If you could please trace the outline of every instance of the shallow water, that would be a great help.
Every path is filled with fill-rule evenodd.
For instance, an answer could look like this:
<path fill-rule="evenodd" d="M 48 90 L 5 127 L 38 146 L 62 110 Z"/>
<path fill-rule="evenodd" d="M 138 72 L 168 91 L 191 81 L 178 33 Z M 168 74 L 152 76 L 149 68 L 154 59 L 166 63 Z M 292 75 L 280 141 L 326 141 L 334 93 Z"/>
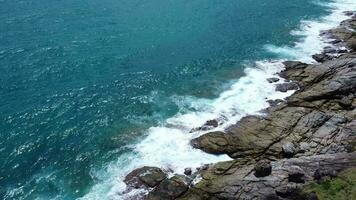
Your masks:
<path fill-rule="evenodd" d="M 73 199 L 83 196 L 87 199 L 122 198 L 122 184 L 120 177 L 132 168 L 146 164 L 162 166 L 180 172 L 186 166 L 194 167 L 204 163 L 229 159 L 225 156 L 216 157 L 191 149 L 187 142 L 201 133 L 188 134 L 190 129 L 200 125 L 208 119 L 220 117 L 225 126 L 246 114 L 254 113 L 267 106 L 266 98 L 282 98 L 289 94 L 275 93 L 273 86 L 267 85 L 265 80 L 283 67 L 279 63 L 259 62 L 254 61 L 281 58 L 304 59 L 310 61 L 305 55 L 318 50 L 323 45 L 318 43 L 317 34 L 305 35 L 314 31 L 306 26 L 300 27 L 301 20 L 315 20 L 330 13 L 331 8 L 324 5 L 330 1 L 294 0 L 288 1 L 238 0 L 214 1 L 196 0 L 157 0 L 151 1 L 121 0 L 87 1 L 1 0 L 0 12 L 0 194 L 0 199 Z M 306 25 L 312 24 L 316 31 L 329 27 L 325 23 L 317 24 L 304 21 Z M 317 44 L 307 48 L 306 42 L 294 45 L 304 37 Z M 353 1 L 343 0 L 342 5 Z M 293 34 L 291 30 L 302 30 Z"/>

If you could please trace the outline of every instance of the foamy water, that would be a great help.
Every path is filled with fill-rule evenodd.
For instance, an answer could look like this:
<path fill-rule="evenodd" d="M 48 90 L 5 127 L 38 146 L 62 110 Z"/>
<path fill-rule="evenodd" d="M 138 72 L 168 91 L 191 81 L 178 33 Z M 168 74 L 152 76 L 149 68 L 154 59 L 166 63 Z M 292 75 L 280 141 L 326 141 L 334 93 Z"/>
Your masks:
<path fill-rule="evenodd" d="M 141 190 L 134 190 L 129 193 L 125 193 L 126 187 L 122 180 L 126 174 L 136 168 L 144 166 L 157 166 L 175 173 L 182 174 L 185 168 L 190 167 L 193 169 L 202 165 L 231 159 L 225 155 L 218 156 L 205 153 L 190 146 L 190 140 L 206 132 L 201 131 L 189 132 L 194 128 L 202 126 L 207 120 L 218 119 L 221 124 L 216 130 L 222 130 L 228 126 L 236 122 L 246 115 L 257 114 L 262 114 L 258 111 L 268 107 L 267 100 L 279 99 L 283 99 L 291 95 L 294 91 L 283 93 L 275 91 L 275 84 L 269 84 L 266 78 L 277 77 L 276 73 L 280 72 L 283 68 L 282 59 L 289 59 L 298 60 L 306 62 L 313 62 L 311 55 L 321 52 L 327 44 L 319 35 L 320 31 L 330 29 L 337 26 L 341 21 L 348 18 L 342 12 L 350 10 L 356 10 L 356 1 L 352 0 L 337 0 L 332 3 L 326 4 L 327 8 L 332 10 L 332 13 L 315 21 L 302 21 L 300 29 L 290 33 L 303 38 L 293 46 L 294 47 L 266 45 L 266 49 L 279 55 L 282 60 L 274 61 L 257 61 L 254 66 L 246 66 L 245 71 L 246 75 L 242 77 L 227 90 L 219 95 L 217 99 L 199 99 L 191 97 L 181 97 L 176 100 L 184 102 L 182 104 L 195 108 L 196 112 L 192 112 L 183 114 L 179 113 L 173 117 L 167 120 L 165 125 L 148 129 L 146 133 L 147 136 L 140 142 L 134 146 L 134 152 L 123 155 L 115 162 L 111 163 L 107 168 L 102 171 L 97 171 L 93 172 L 93 176 L 100 180 L 83 199 L 124 199 L 136 194 L 148 192 Z M 281 77 L 279 83 L 284 81 Z"/>

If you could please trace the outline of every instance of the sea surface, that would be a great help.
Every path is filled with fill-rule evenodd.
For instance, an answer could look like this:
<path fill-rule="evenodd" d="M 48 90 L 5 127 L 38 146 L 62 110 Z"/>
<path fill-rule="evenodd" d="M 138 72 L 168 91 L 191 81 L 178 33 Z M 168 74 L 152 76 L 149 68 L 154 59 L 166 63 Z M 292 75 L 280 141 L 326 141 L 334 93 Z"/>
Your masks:
<path fill-rule="evenodd" d="M 145 191 L 126 191 L 121 178 L 131 170 L 144 165 L 158 166 L 176 173 L 182 173 L 185 167 L 198 167 L 203 164 L 230 159 L 226 156 L 213 156 L 191 148 L 188 142 L 204 132 L 191 130 L 211 119 L 218 119 L 221 125 L 218 129 L 222 129 L 248 114 L 258 114 L 260 110 L 268 106 L 266 100 L 286 97 L 294 92 L 278 93 L 266 80 L 282 69 L 281 60 L 286 59 L 296 59 L 311 63 L 310 54 L 319 52 L 325 45 L 319 36 L 319 32 L 337 25 L 344 17 L 342 11 L 356 9 L 356 2 L 352 0 L 223 0 L 14 0 L 0 0 L 0 199 L 9 200 L 68 200 L 81 198 L 91 200 L 122 199 Z"/>

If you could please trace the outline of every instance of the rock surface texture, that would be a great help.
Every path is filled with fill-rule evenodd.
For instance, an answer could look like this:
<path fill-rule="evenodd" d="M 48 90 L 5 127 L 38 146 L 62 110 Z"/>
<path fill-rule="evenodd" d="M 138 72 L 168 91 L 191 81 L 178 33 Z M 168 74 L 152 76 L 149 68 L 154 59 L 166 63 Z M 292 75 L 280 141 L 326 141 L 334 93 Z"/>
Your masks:
<path fill-rule="evenodd" d="M 319 198 L 313 193 L 305 193 L 302 189 L 305 184 L 323 179 L 326 176 L 334 176 L 342 170 L 356 167 L 356 154 L 355 150 L 356 140 L 356 36 L 356 16 L 343 22 L 341 26 L 323 34 L 333 39 L 334 46 L 327 49 L 321 54 L 314 56 L 319 63 L 310 65 L 298 62 L 290 61 L 284 63 L 286 69 L 279 75 L 291 81 L 287 84 L 274 83 L 278 91 L 284 92 L 291 89 L 300 89 L 285 101 L 281 101 L 268 109 L 264 115 L 243 117 L 239 122 L 222 132 L 211 132 L 203 135 L 191 141 L 192 146 L 213 154 L 226 154 L 235 160 L 212 164 L 206 169 L 199 172 L 200 182 L 191 185 L 192 176 L 175 176 L 168 178 L 157 169 L 153 168 L 156 175 L 152 178 L 137 176 L 132 179 L 132 171 L 128 176 L 132 187 L 154 187 L 146 199 L 214 200 L 221 199 L 227 200 L 244 199 L 315 199 Z M 346 46 L 348 50 L 340 50 L 342 46 Z"/>

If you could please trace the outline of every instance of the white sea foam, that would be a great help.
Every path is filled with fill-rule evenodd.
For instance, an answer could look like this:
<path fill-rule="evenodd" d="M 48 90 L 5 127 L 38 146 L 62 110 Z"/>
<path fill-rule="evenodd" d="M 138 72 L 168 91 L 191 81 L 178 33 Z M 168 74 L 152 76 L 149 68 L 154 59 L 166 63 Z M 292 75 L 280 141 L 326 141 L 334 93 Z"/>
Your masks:
<path fill-rule="evenodd" d="M 301 21 L 300 29 L 291 32 L 291 34 L 302 37 L 300 41 L 296 42 L 293 47 L 285 46 L 280 47 L 269 44 L 264 47 L 269 51 L 275 53 L 284 58 L 298 60 L 309 63 L 315 62 L 314 61 L 311 56 L 311 55 L 319 53 L 323 50 L 323 48 L 329 45 L 327 39 L 320 36 L 320 32 L 331 29 L 339 25 L 340 22 L 349 18 L 344 13 L 344 11 L 352 11 L 356 9 L 356 0 L 336 0 L 329 3 L 325 3 L 317 2 L 325 7 L 332 13 L 328 15 L 317 20 L 305 20 Z"/>
<path fill-rule="evenodd" d="M 276 92 L 274 84 L 268 83 L 267 78 L 276 77 L 276 73 L 283 69 L 282 59 L 278 61 L 262 61 L 256 62 L 254 66 L 246 67 L 245 72 L 246 75 L 242 77 L 226 91 L 220 94 L 219 98 L 213 99 L 198 99 L 191 97 L 173 97 L 178 102 L 185 106 L 189 106 L 195 108 L 196 112 L 191 112 L 183 114 L 179 113 L 175 116 L 167 120 L 166 126 L 152 127 L 147 130 L 146 137 L 135 146 L 133 152 L 121 156 L 117 161 L 110 164 L 102 171 L 97 171 L 93 172 L 93 176 L 100 180 L 83 199 L 98 199 L 102 200 L 107 199 L 125 199 L 133 195 L 141 194 L 148 191 L 138 190 L 134 190 L 125 194 L 126 186 L 123 182 L 123 179 L 126 174 L 136 168 L 144 166 L 157 166 L 175 173 L 183 173 L 185 167 L 195 168 L 202 165 L 231 159 L 227 155 L 217 156 L 209 154 L 193 148 L 189 145 L 190 140 L 204 133 L 199 131 L 190 133 L 191 129 L 201 126 L 208 120 L 215 119 L 219 119 L 222 124 L 216 129 L 223 129 L 239 120 L 244 116 L 251 114 L 260 114 L 259 111 L 269 106 L 266 100 L 275 99 L 284 99 L 295 91 L 290 91 L 286 93 Z M 286 59 L 292 58 L 296 60 L 311 62 L 311 55 L 320 52 L 326 44 L 319 35 L 320 31 L 332 28 L 336 26 L 347 17 L 343 15 L 343 11 L 352 10 L 356 10 L 356 1 L 352 0 L 338 0 L 326 5 L 332 10 L 331 14 L 316 21 L 302 21 L 300 30 L 293 31 L 292 34 L 303 36 L 301 40 L 292 47 L 278 47 L 270 45 L 266 46 L 268 50 L 279 54 Z M 281 78 L 280 82 L 285 81 Z"/>

